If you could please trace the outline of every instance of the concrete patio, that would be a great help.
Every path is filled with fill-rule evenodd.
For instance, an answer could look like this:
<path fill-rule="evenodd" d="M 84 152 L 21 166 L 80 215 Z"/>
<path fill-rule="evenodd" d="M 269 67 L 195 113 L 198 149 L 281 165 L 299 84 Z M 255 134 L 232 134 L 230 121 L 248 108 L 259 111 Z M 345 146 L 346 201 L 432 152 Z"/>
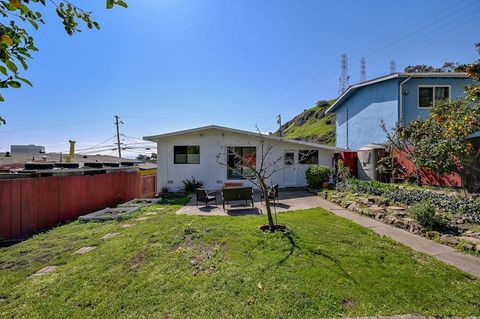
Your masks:
<path fill-rule="evenodd" d="M 259 214 L 266 213 L 266 207 L 261 201 L 260 192 L 254 190 L 254 208 L 251 207 L 250 202 L 247 204 L 243 201 L 233 202 L 225 206 L 225 210 L 223 210 L 222 203 L 221 192 L 217 191 L 217 205 L 210 203 L 206 208 L 204 203 L 198 203 L 198 208 L 196 205 L 196 199 L 194 195 L 190 202 L 179 210 L 177 214 L 199 215 L 218 216 L 258 215 Z M 319 197 L 303 189 L 289 188 L 287 189 L 279 189 L 279 199 L 275 206 L 271 208 L 276 210 L 278 212 L 282 212 L 298 210 L 319 207 Z"/>

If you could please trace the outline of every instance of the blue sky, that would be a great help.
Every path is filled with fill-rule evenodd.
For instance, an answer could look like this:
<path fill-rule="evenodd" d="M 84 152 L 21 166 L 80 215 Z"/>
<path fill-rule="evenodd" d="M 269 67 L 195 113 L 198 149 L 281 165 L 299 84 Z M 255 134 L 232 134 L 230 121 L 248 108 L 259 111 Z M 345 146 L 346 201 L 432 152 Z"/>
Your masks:
<path fill-rule="evenodd" d="M 7 102 L 0 105 L 0 114 L 7 119 L 7 126 L 0 126 L 0 151 L 8 150 L 10 144 L 34 143 L 47 146 L 47 151 L 66 151 L 68 139 L 75 139 L 80 149 L 114 136 L 113 114 L 119 114 L 123 121 L 122 132 L 130 136 L 137 137 L 210 124 L 215 124 L 250 130 L 275 131 L 277 113 L 287 120 L 320 100 L 337 97 L 340 55 L 345 52 L 349 58 L 350 84 L 358 82 L 361 56 L 367 59 L 367 77 L 372 78 L 389 73 L 389 60 L 395 60 L 399 71 L 409 64 L 426 64 L 440 66 L 446 61 L 471 62 L 477 57 L 473 44 L 480 41 L 480 0 L 392 1 L 294 1 L 270 0 L 254 1 L 172 0 L 128 1 L 129 9 L 104 10 L 104 0 L 77 1 L 81 7 L 94 11 L 94 18 L 101 23 L 101 31 L 85 31 L 71 37 L 65 34 L 50 5 L 44 10 L 47 24 L 34 33 L 39 50 L 24 76 L 33 82 L 34 88 L 10 89 L 3 92 Z"/>

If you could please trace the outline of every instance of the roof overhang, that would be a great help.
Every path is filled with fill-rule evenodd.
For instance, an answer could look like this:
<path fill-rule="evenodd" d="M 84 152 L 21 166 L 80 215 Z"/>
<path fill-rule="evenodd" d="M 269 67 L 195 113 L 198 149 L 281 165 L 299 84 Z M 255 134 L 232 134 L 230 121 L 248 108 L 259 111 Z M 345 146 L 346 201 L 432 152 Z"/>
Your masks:
<path fill-rule="evenodd" d="M 158 143 L 160 140 L 171 137 L 197 133 L 201 133 L 208 130 L 214 130 L 249 136 L 257 138 L 262 137 L 266 140 L 278 141 L 311 147 L 321 149 L 327 150 L 335 152 L 348 151 L 348 150 L 327 145 L 303 141 L 298 140 L 281 138 L 277 136 L 255 132 L 241 130 L 237 129 L 214 125 L 205 126 L 196 128 L 167 133 L 156 135 L 143 137 L 144 140 L 146 140 Z"/>
<path fill-rule="evenodd" d="M 401 79 L 402 78 L 468 78 L 467 73 L 445 72 L 432 72 L 428 73 L 394 73 L 362 82 L 349 86 L 347 90 L 341 95 L 331 107 L 326 110 L 326 113 L 332 113 L 352 94 L 358 89 L 362 87 L 377 83 L 397 78 Z"/>

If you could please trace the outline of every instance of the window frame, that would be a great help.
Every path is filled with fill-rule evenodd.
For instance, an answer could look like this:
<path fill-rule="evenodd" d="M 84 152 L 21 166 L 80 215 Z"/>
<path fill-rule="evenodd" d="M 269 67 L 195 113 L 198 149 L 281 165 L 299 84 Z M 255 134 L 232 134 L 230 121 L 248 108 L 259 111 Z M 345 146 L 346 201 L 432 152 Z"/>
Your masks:
<path fill-rule="evenodd" d="M 318 165 L 319 163 L 319 157 L 320 153 L 319 150 L 312 149 L 308 150 L 308 149 L 306 150 L 298 150 L 298 164 L 301 165 Z M 316 163 L 305 162 L 305 159 L 301 157 L 305 156 L 301 153 L 306 152 L 307 156 L 308 155 L 307 158 L 308 158 L 313 155 L 312 154 L 316 153 Z M 307 153 L 311 153 L 309 154 Z"/>
<path fill-rule="evenodd" d="M 420 109 L 430 109 L 435 106 L 436 100 L 436 96 L 435 91 L 437 87 L 444 88 L 448 88 L 448 100 L 451 101 L 451 85 L 418 85 L 417 88 L 417 108 Z M 433 103 L 432 107 L 424 107 L 420 106 L 420 88 L 431 88 L 433 89 L 432 93 L 433 95 Z"/>
<path fill-rule="evenodd" d="M 173 148 L 173 164 L 176 165 L 197 165 L 201 163 L 200 154 L 200 146 L 198 145 L 174 145 Z M 188 152 L 189 148 L 191 148 L 194 147 L 198 149 L 198 162 L 190 162 L 188 161 L 188 157 L 189 153 Z M 178 147 L 182 147 L 186 148 L 185 158 L 185 162 L 178 162 L 176 156 L 177 155 L 176 148 L 180 148 Z M 197 153 L 191 153 L 189 154 L 196 155 L 197 155 Z"/>
<path fill-rule="evenodd" d="M 255 159 L 255 168 L 257 164 L 257 147 L 255 146 L 227 146 L 227 161 L 226 165 L 227 171 L 226 169 L 227 176 L 227 180 L 248 180 L 249 178 L 245 176 L 244 169 L 249 167 L 243 166 L 239 167 L 240 171 L 240 176 L 242 177 L 234 177 L 230 176 L 230 172 L 232 169 L 229 164 L 230 150 L 230 149 L 234 148 L 234 152 L 233 156 L 235 156 L 235 153 L 239 153 L 236 149 L 240 148 L 242 153 L 241 155 L 243 156 L 243 149 L 246 148 L 254 149 Z"/>

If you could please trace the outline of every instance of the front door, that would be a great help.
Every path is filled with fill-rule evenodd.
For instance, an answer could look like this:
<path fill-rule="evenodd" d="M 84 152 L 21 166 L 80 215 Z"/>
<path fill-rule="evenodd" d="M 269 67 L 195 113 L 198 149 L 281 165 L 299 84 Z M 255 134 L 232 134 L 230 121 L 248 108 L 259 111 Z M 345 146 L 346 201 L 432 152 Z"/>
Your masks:
<path fill-rule="evenodd" d="M 284 186 L 289 187 L 296 186 L 297 184 L 296 171 L 295 161 L 296 155 L 296 151 L 286 151 L 284 154 Z"/>

